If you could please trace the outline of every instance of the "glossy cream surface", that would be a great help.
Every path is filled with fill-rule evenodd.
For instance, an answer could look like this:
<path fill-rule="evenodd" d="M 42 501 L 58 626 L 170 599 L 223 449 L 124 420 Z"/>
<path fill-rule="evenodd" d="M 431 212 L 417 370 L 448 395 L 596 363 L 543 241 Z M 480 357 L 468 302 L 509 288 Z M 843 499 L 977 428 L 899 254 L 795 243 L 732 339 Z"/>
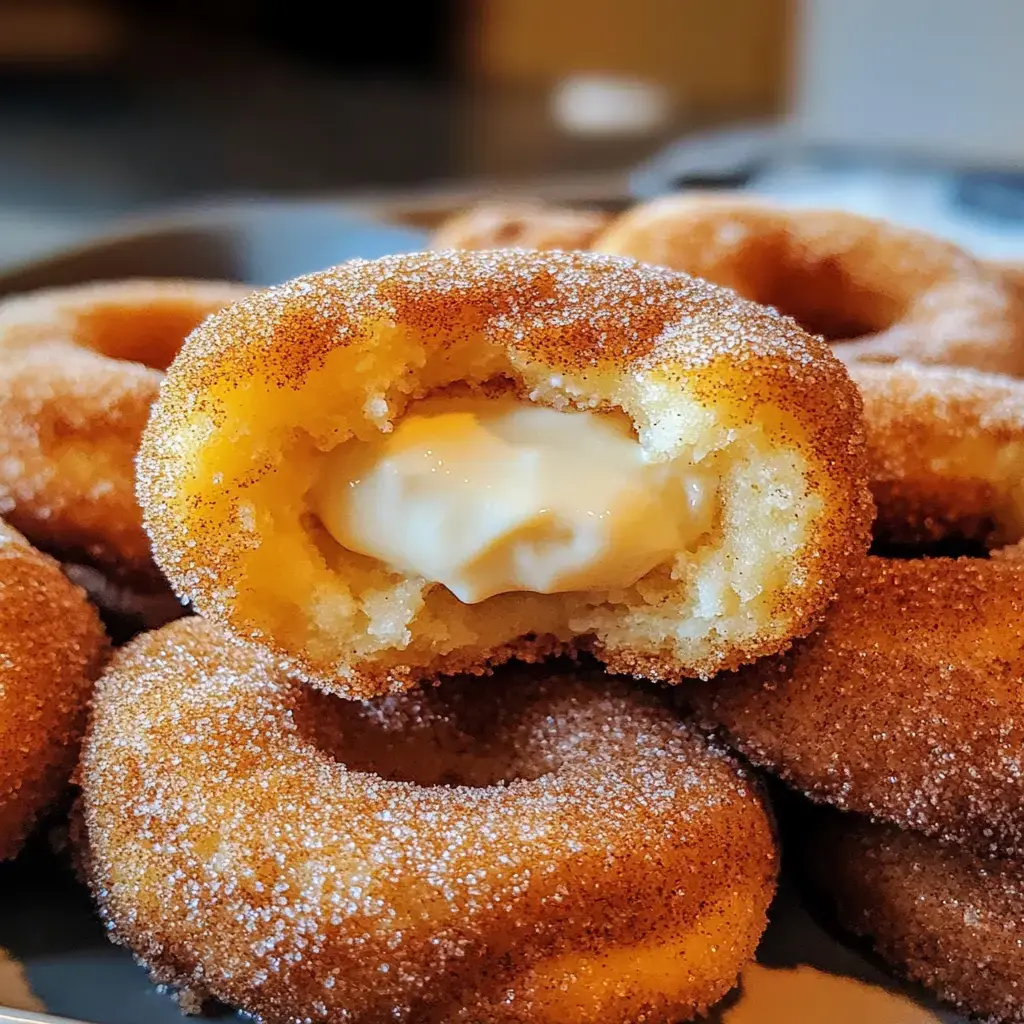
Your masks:
<path fill-rule="evenodd" d="M 503 592 L 526 591 L 545 594 L 625 588 L 690 546 L 712 528 L 717 480 L 688 461 L 650 461 L 624 414 L 603 412 L 560 411 L 509 397 L 446 397 L 419 401 L 386 433 L 371 441 L 350 441 L 334 450 L 312 496 L 312 506 L 329 532 L 342 547 L 376 559 L 393 569 L 443 584 L 464 603 L 473 604 Z"/>

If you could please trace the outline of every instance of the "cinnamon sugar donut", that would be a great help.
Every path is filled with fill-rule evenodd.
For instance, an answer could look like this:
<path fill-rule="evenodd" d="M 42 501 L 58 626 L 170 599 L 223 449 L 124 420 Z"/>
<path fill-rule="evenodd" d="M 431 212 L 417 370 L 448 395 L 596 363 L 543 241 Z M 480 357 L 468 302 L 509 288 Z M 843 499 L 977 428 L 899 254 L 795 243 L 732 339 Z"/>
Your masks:
<path fill-rule="evenodd" d="M 842 359 L 887 362 L 903 359 L 929 364 L 949 364 L 1024 376 L 1024 324 L 1018 321 L 1014 299 L 1001 277 L 955 246 L 926 234 L 850 213 L 788 209 L 750 198 L 683 195 L 660 198 L 627 211 L 594 241 L 595 251 L 622 254 L 691 273 L 734 289 L 750 299 L 779 308 L 812 332 L 834 342 Z"/>
<path fill-rule="evenodd" d="M 806 864 L 818 887 L 835 906 L 841 923 L 856 934 L 870 938 L 878 954 L 902 973 L 930 989 L 965 1014 L 991 1021 L 1024 1022 L 1024 945 L 1021 940 L 1021 923 L 1024 919 L 1024 862 L 984 859 L 917 834 L 847 816 L 838 816 L 806 843 Z"/>
<path fill-rule="evenodd" d="M 1024 856 L 1024 563 L 975 559 L 867 560 L 858 572 L 851 573 L 821 629 L 780 658 L 764 660 L 710 684 L 696 682 L 679 690 L 705 725 L 718 729 L 755 764 L 767 768 L 812 798 L 974 848 L 984 855 Z"/>
<path fill-rule="evenodd" d="M 37 819 L 61 793 L 74 766 L 92 686 L 106 659 L 109 646 L 96 614 L 80 590 L 69 582 L 53 560 L 32 548 L 15 530 L 0 522 L 0 860 L 14 857 Z"/>
<path fill-rule="evenodd" d="M 108 927 L 160 981 L 187 989 L 193 1002 L 211 995 L 265 1021 L 459 1021 L 519 1022 L 673 1022 L 691 1017 L 725 994 L 754 952 L 775 884 L 777 861 L 772 827 L 754 782 L 728 757 L 685 728 L 656 696 L 631 692 L 615 680 L 533 676 L 487 687 L 472 679 L 372 703 L 346 702 L 286 679 L 269 655 L 234 643 L 211 624 L 194 617 L 139 638 L 118 654 L 99 686 L 80 771 L 86 836 L 85 870 Z"/>
<path fill-rule="evenodd" d="M 1019 315 L 1024 316 L 1024 261 L 1018 260 L 1011 261 L 990 261 L 985 265 L 1003 278 L 1004 282 L 1018 299 L 1019 303 L 1018 310 Z"/>
<path fill-rule="evenodd" d="M 871 488 L 877 509 L 875 538 L 887 544 L 912 545 L 953 538 L 995 548 L 1024 539 L 1024 381 L 964 369 L 902 365 L 882 367 L 863 364 L 849 367 L 863 398 Z"/>
<path fill-rule="evenodd" d="M 169 372 L 140 449 L 139 492 L 158 561 L 183 597 L 242 638 L 260 643 L 302 676 L 343 695 L 366 696 L 458 672 L 478 672 L 513 655 L 529 659 L 555 651 L 592 650 L 612 669 L 675 682 L 683 673 L 710 674 L 782 648 L 820 618 L 851 558 L 865 548 L 871 509 L 866 489 L 859 397 L 845 370 L 822 343 L 782 316 L 683 275 L 601 255 L 512 251 L 432 253 L 353 262 L 253 296 L 212 317 L 191 335 Z"/>
<path fill-rule="evenodd" d="M 587 250 L 598 233 L 612 220 L 611 215 L 598 211 L 553 206 L 538 202 L 522 201 L 483 202 L 454 215 L 442 223 L 431 240 L 431 248 L 437 250 L 518 248 L 542 250 Z"/>
<path fill-rule="evenodd" d="M 149 544 L 134 495 L 134 457 L 151 403 L 155 400 L 163 370 L 172 359 L 186 334 L 209 314 L 247 293 L 246 287 L 221 282 L 140 280 L 97 283 L 33 293 L 0 301 L 0 511 L 35 544 L 65 560 L 91 565 L 119 583 L 145 590 L 160 589 L 163 583 L 151 560 Z"/>

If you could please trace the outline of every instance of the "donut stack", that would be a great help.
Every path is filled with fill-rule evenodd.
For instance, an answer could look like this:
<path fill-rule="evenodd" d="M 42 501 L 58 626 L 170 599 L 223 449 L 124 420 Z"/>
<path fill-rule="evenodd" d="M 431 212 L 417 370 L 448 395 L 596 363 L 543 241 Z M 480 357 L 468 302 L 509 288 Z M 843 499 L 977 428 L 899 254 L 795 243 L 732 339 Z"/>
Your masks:
<path fill-rule="evenodd" d="M 639 204 L 616 217 L 522 201 L 484 204 L 459 213 L 439 227 L 432 242 L 435 248 L 485 249 L 517 245 L 541 248 L 576 248 L 626 256 L 685 272 L 725 286 L 754 301 L 782 310 L 810 331 L 836 343 L 836 351 L 845 361 L 896 362 L 964 367 L 1024 377 L 1024 270 L 1017 264 L 979 261 L 957 247 L 927 234 L 866 217 L 834 211 L 787 209 L 747 196 L 730 194 L 682 193 Z"/>
<path fill-rule="evenodd" d="M 756 948 L 776 884 L 776 831 L 756 778 L 643 681 L 673 683 L 775 654 L 816 626 L 867 539 L 871 513 L 859 395 L 827 346 L 779 314 L 683 274 L 598 255 L 491 252 L 360 261 L 240 299 L 234 285 L 169 282 L 115 283 L 37 294 L 0 305 L 0 379 L 7 395 L 2 473 L 6 514 L 79 575 L 84 565 L 112 624 L 128 610 L 156 626 L 141 598 L 167 587 L 202 613 L 141 634 L 114 654 L 98 682 L 76 777 L 82 791 L 72 822 L 78 864 L 111 934 L 191 1008 L 216 999 L 268 1021 L 678 1021 L 702 1012 L 729 991 Z M 15 731 L 40 723 L 40 748 L 0 792 L 7 855 L 62 786 L 76 754 L 91 686 L 107 659 L 106 639 L 82 593 L 12 531 L 12 552 L 59 581 L 39 589 L 59 621 L 26 610 L 28 645 L 58 696 L 41 716 L 30 692 L 5 685 Z M 339 509 L 381 458 L 385 477 L 418 430 L 439 445 L 436 422 L 459 425 L 448 465 L 483 476 L 479 488 L 450 491 L 412 469 L 363 522 L 368 550 Z M 466 442 L 517 455 L 523 482 L 559 511 L 501 525 L 517 509 L 518 487 L 494 503 L 501 457 L 460 457 Z M 593 659 L 588 667 L 542 664 L 551 655 Z M 601 486 L 594 515 L 572 495 Z M 600 471 L 606 455 L 629 479 Z M 12 638 L 7 657 L 26 660 Z"/>
<path fill-rule="evenodd" d="M 680 687 L 682 701 L 715 736 L 829 811 L 797 818 L 791 835 L 801 869 L 848 929 L 870 938 L 882 958 L 969 1014 L 1010 1021 L 1024 1021 L 1024 572 L 1018 547 L 1024 535 L 1024 382 L 1024 315 L 1020 267 L 983 264 L 941 241 L 852 215 L 785 210 L 744 198 L 678 196 L 639 206 L 616 219 L 590 243 L 599 251 L 621 253 L 695 273 L 782 309 L 832 342 L 863 394 L 871 488 L 877 506 L 873 553 L 848 576 L 822 627 L 779 657 L 765 659 L 729 675 Z"/>
<path fill-rule="evenodd" d="M 209 318 L 190 335 L 166 374 L 138 456 L 138 492 L 158 565 L 200 614 L 139 637 L 118 653 L 98 686 L 79 772 L 82 869 L 112 936 L 193 1005 L 212 997 L 268 1021 L 679 1021 L 703 1012 L 731 989 L 762 935 L 778 869 L 775 831 L 758 783 L 737 760 L 680 717 L 665 693 L 643 685 L 714 673 L 781 650 L 820 622 L 841 580 L 867 546 L 871 512 L 859 398 L 846 370 L 825 345 L 785 317 L 683 274 L 600 255 L 514 251 L 416 255 L 343 265 L 248 297 Z M 520 485 L 488 497 L 505 471 L 560 503 L 536 460 L 562 458 L 547 440 L 572 424 L 596 437 L 592 463 L 570 444 L 562 471 L 577 489 L 591 486 L 601 458 L 620 459 L 635 487 L 600 500 L 637 527 L 606 540 L 600 526 L 572 524 L 572 501 L 553 534 L 532 518 L 512 560 L 500 554 L 519 526 L 490 530 L 494 517 L 512 515 Z M 516 581 L 524 564 L 535 580 L 582 545 L 600 554 L 607 543 L 617 558 L 578 566 L 595 583 L 533 587 Z M 381 471 L 390 482 L 358 531 L 338 509 Z M 460 455 L 449 439 L 528 448 L 527 459 Z M 667 508 L 675 524 L 682 494 L 691 495 L 677 535 L 651 527 Z M 484 474 L 479 488 L 446 492 L 436 479 Z M 589 668 L 544 664 L 552 656 L 590 657 Z M 629 508 L 642 493 L 643 523 Z M 565 529 L 580 543 L 560 548 Z"/>
<path fill-rule="evenodd" d="M 711 686 L 697 681 L 684 695 L 703 725 L 812 800 L 845 811 L 800 821 L 792 837 L 809 879 L 833 904 L 842 924 L 871 940 L 885 960 L 966 1012 L 1007 1021 L 1024 1021 L 1024 759 L 1024 567 L 1016 544 L 1022 537 L 1024 384 L 1011 378 L 967 370 L 901 365 L 851 367 L 864 396 L 877 517 L 876 554 L 848 579 L 820 630 L 779 658 L 767 659 Z M 971 556 L 934 557 L 959 550 Z"/>
<path fill-rule="evenodd" d="M 267 1022 L 675 1022 L 701 1014 L 731 989 L 762 935 L 779 865 L 775 825 L 752 763 L 828 808 L 791 833 L 805 876 L 897 967 L 968 1011 L 1023 1021 L 1024 856 L 1024 557 L 1024 319 L 1010 269 L 983 265 L 943 243 L 855 217 L 783 213 L 733 201 L 682 199 L 607 217 L 522 204 L 468 212 L 442 230 L 438 251 L 348 264 L 258 293 L 224 283 L 125 282 L 48 292 L 0 303 L 0 502 L 22 536 L 0 525 L 0 620 L 0 703 L 12 728 L 8 773 L 0 773 L 0 856 L 14 856 L 35 820 L 56 800 L 82 744 L 73 826 L 77 863 L 109 932 L 191 1010 L 217 1000 Z M 84 582 L 118 639 L 138 634 L 112 655 L 93 606 L 66 575 Z"/>
<path fill-rule="evenodd" d="M 209 314 L 248 293 L 249 288 L 221 282 L 131 280 L 39 291 L 0 302 L 0 513 L 32 543 L 60 560 L 89 592 L 116 636 L 159 624 L 181 614 L 181 607 L 153 562 L 134 492 L 133 460 L 164 369 L 172 361 L 185 336 Z"/>
<path fill-rule="evenodd" d="M 158 369 L 170 362 L 185 335 L 209 313 L 247 292 L 237 285 L 140 281 L 43 292 L 0 302 L 0 510 L 7 520 L 0 528 L 0 860 L 16 857 L 34 826 L 62 799 L 78 755 L 93 685 L 110 657 L 110 642 L 99 613 L 120 633 L 182 614 L 181 606 L 153 563 L 134 493 L 133 458 L 161 377 Z M 87 583 L 88 594 L 75 581 Z"/>

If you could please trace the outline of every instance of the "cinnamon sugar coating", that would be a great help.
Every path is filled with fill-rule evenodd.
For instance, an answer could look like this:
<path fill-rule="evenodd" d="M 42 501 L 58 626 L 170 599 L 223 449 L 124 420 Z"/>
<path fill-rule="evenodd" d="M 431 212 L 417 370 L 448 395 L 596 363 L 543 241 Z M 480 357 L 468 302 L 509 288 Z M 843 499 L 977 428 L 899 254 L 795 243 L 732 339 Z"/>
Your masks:
<path fill-rule="evenodd" d="M 453 215 L 439 226 L 431 240 L 431 248 L 437 250 L 514 248 L 544 250 L 587 250 L 598 234 L 611 221 L 611 215 L 599 211 L 558 207 L 534 201 L 510 200 L 501 202 L 484 202 Z"/>
<path fill-rule="evenodd" d="M 75 764 L 92 686 L 108 655 L 108 641 L 96 614 L 80 590 L 66 579 L 57 563 L 34 549 L 15 530 L 0 522 L 0 860 L 14 857 L 37 819 L 61 793 Z"/>
<path fill-rule="evenodd" d="M 624 212 L 593 244 L 596 251 L 622 254 L 684 271 L 733 288 L 746 297 L 782 309 L 811 331 L 833 341 L 842 359 L 887 362 L 903 359 L 929 364 L 949 364 L 1024 377 L 1024 322 L 1018 317 L 1017 301 L 1001 276 L 952 244 L 918 231 L 844 212 L 786 209 L 756 198 L 680 195 L 657 199 Z"/>
<path fill-rule="evenodd" d="M 992 549 L 1024 539 L 1024 381 L 958 368 L 903 366 L 880 367 L 863 364 L 849 367 L 863 398 L 871 488 L 877 509 L 875 537 L 885 542 L 912 544 L 951 538 L 978 542 Z"/>
<path fill-rule="evenodd" d="M 1024 919 L 1024 862 L 988 860 L 921 835 L 840 815 L 807 843 L 807 865 L 819 889 L 834 903 L 840 922 L 852 931 L 870 939 L 879 955 L 907 977 L 926 986 L 963 1013 L 989 1021 L 1024 1022 L 1024 945 L 1021 938 L 1021 923 Z"/>
<path fill-rule="evenodd" d="M 99 686 L 81 766 L 87 873 L 107 926 L 162 981 L 187 989 L 192 1000 L 211 995 L 269 1022 L 312 1021 L 673 1022 L 701 1011 L 727 991 L 755 950 L 775 884 L 777 858 L 772 827 L 754 781 L 725 754 L 682 725 L 657 696 L 634 692 L 614 680 L 518 673 L 489 683 L 466 679 L 369 703 L 341 700 L 285 678 L 268 654 L 234 643 L 212 623 L 190 618 L 138 639 L 118 653 Z"/>
<path fill-rule="evenodd" d="M 152 589 L 159 581 L 134 495 L 133 459 L 164 368 L 171 361 L 186 334 L 209 314 L 247 293 L 247 288 L 222 282 L 138 281 L 105 282 L 37 292 L 0 301 L 0 511 L 35 544 L 61 558 L 92 565 L 120 583 Z"/>
<path fill-rule="evenodd" d="M 1024 563 L 1009 560 L 953 559 L 890 560 L 869 557 L 859 571 L 851 573 L 820 631 L 780 658 L 766 660 L 708 684 L 694 683 L 679 690 L 704 724 L 716 728 L 756 764 L 770 770 L 813 799 L 963 844 L 985 855 L 1024 857 Z"/>
<path fill-rule="evenodd" d="M 343 695 L 367 696 L 457 672 L 480 672 L 509 657 L 539 657 L 556 651 L 593 650 L 611 669 L 673 681 L 685 673 L 707 675 L 781 649 L 819 620 L 850 560 L 865 549 L 870 518 L 859 397 L 844 368 L 823 343 L 780 315 L 684 275 L 604 255 L 509 251 L 427 253 L 346 264 L 247 298 L 208 320 L 191 335 L 168 374 L 140 450 L 138 488 L 157 559 L 177 590 L 205 614 L 285 660 L 295 672 Z M 620 408 L 631 419 L 641 444 L 652 458 L 689 460 L 718 480 L 714 526 L 695 546 L 615 593 L 500 594 L 476 605 L 464 605 L 440 584 L 402 574 L 335 545 L 310 510 L 308 495 L 331 449 L 352 437 L 366 438 L 390 429 L 412 400 L 453 386 L 490 392 L 496 388 L 560 410 Z"/>

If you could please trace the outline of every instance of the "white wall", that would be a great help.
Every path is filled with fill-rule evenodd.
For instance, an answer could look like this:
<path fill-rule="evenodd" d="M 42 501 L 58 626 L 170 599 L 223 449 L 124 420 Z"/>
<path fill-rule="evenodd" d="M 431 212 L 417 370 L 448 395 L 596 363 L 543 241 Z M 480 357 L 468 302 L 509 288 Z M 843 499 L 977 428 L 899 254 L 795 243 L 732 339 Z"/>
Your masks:
<path fill-rule="evenodd" d="M 1024 167 L 1024 0 L 800 0 L 796 69 L 792 101 L 793 126 L 800 137 L 812 142 L 875 146 L 950 159 L 960 163 Z"/>

